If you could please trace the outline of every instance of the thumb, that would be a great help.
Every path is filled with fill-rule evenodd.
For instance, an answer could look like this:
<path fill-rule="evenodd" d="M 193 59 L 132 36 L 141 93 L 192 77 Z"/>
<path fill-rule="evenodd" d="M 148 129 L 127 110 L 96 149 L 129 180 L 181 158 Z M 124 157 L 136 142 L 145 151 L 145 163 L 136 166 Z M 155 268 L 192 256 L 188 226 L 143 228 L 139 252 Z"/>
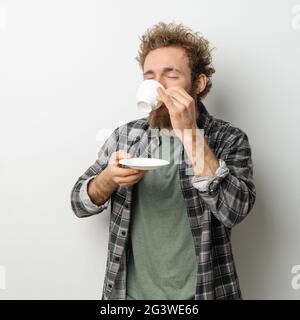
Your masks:
<path fill-rule="evenodd" d="M 118 165 L 119 164 L 119 160 L 128 158 L 132 158 L 131 157 L 130 153 L 127 153 L 126 150 L 119 150 L 116 155 L 115 161 Z"/>
<path fill-rule="evenodd" d="M 130 158 L 132 157 L 130 153 L 126 152 L 126 150 L 120 150 L 118 154 L 118 160 L 124 158 Z"/>

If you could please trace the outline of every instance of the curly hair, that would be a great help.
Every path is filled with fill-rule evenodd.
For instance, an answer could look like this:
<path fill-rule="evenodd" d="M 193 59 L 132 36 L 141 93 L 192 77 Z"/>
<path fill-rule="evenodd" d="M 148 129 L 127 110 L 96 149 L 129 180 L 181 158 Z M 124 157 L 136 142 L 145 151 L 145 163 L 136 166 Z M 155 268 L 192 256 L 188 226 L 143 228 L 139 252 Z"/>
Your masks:
<path fill-rule="evenodd" d="M 211 51 L 208 40 L 203 37 L 199 32 L 194 32 L 189 28 L 181 24 L 159 22 L 150 28 L 139 38 L 141 42 L 139 47 L 138 56 L 134 59 L 139 62 L 140 67 L 143 69 L 143 67 L 147 54 L 152 50 L 164 47 L 173 46 L 178 46 L 185 49 L 189 62 L 189 66 L 191 70 L 191 78 L 192 84 L 194 84 L 199 75 L 203 73 L 207 79 L 207 83 L 205 88 L 197 97 L 197 101 L 198 101 L 205 97 L 211 89 L 212 85 L 211 77 L 215 70 L 212 65 Z"/>

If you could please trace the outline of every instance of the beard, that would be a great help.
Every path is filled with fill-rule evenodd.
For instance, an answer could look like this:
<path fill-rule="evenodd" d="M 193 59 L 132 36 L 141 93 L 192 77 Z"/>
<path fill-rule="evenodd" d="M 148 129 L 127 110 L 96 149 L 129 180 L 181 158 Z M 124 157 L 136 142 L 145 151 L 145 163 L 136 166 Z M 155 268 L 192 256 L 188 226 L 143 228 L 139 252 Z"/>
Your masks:
<path fill-rule="evenodd" d="M 159 107 L 159 108 L 150 112 L 148 116 L 148 121 L 150 128 L 158 128 L 162 129 L 164 128 L 169 129 L 173 129 L 168 109 L 167 108 L 164 103 Z M 195 104 L 196 119 L 198 119 L 199 113 L 198 107 L 197 104 L 197 94 L 194 85 L 191 91 L 187 93 L 189 94 L 194 98 Z"/>
<path fill-rule="evenodd" d="M 155 110 L 150 112 L 149 115 L 148 120 L 150 128 L 165 128 L 169 129 L 173 127 L 172 126 L 169 113 L 167 108 L 164 103 L 163 105 L 162 103 L 161 107 Z"/>

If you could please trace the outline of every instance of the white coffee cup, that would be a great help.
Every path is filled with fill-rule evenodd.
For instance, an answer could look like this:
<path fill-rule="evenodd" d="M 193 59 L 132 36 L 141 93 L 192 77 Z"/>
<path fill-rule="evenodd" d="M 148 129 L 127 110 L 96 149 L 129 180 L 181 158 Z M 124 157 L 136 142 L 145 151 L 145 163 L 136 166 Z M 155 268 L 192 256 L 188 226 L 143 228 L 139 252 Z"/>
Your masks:
<path fill-rule="evenodd" d="M 162 104 L 162 102 L 157 100 L 156 98 L 158 95 L 157 90 L 158 86 L 164 89 L 163 85 L 157 81 L 150 79 L 146 80 L 144 80 L 140 85 L 137 92 L 137 106 L 139 110 L 148 113 L 159 108 Z"/>

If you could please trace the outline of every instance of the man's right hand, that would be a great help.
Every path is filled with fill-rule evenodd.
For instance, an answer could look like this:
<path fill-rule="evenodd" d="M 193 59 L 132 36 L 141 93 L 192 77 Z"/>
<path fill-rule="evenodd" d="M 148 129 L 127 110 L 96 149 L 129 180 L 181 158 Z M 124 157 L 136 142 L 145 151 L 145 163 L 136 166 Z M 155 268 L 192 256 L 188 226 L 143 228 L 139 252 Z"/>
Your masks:
<path fill-rule="evenodd" d="M 119 160 L 123 158 L 129 158 L 132 156 L 122 149 L 113 153 L 106 168 L 96 177 L 90 180 L 87 187 L 87 191 L 93 203 L 97 205 L 101 205 L 108 199 L 118 186 L 128 187 L 136 183 L 146 174 L 147 170 L 137 170 L 129 168 L 124 168 L 120 167 Z"/>
<path fill-rule="evenodd" d="M 124 187 L 128 187 L 133 185 L 137 183 L 146 174 L 147 170 L 138 170 L 130 168 L 124 168 L 120 167 L 119 160 L 126 158 L 131 158 L 131 155 L 124 150 L 120 150 L 113 153 L 109 161 L 109 163 L 105 170 L 107 175 L 110 179 L 115 185 L 117 187 L 119 186 Z"/>

